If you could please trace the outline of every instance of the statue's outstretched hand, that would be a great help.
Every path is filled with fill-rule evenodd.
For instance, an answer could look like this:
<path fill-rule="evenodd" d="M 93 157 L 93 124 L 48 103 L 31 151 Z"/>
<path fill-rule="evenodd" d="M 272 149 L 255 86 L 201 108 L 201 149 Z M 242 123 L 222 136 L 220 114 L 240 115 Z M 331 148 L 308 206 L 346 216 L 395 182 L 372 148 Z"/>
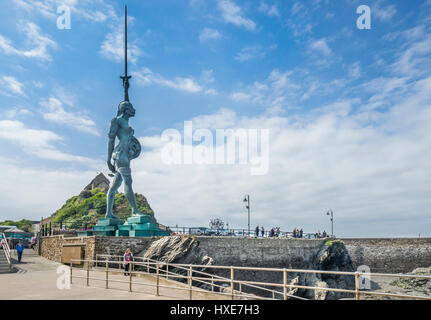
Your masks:
<path fill-rule="evenodd" d="M 111 172 L 116 173 L 116 171 L 115 166 L 111 163 L 110 159 L 107 163 L 108 167 Z"/>

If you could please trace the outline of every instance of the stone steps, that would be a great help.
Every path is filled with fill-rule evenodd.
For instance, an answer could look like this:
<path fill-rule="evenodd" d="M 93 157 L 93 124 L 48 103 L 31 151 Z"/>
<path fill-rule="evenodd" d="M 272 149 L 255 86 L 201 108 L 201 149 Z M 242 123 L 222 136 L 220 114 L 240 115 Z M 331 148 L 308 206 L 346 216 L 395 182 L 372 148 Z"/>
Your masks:
<path fill-rule="evenodd" d="M 8 262 L 4 251 L 2 247 L 0 247 L 0 273 L 7 273 L 11 272 L 11 269 Z"/>

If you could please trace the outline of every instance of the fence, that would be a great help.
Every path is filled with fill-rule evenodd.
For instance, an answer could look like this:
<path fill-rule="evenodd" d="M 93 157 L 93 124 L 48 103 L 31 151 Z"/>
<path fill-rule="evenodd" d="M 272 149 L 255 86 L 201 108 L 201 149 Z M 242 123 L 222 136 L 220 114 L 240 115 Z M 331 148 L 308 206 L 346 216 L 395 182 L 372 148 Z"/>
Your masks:
<path fill-rule="evenodd" d="M 118 282 L 128 283 L 130 293 L 134 285 L 155 286 L 155 295 L 159 296 L 159 288 L 169 288 L 189 291 L 189 299 L 191 300 L 194 292 L 216 293 L 216 294 L 229 296 L 232 300 L 236 298 L 245 298 L 266 300 L 291 299 L 308 300 L 304 298 L 289 294 L 288 290 L 296 288 L 321 292 L 335 292 L 351 294 L 358 301 L 361 295 L 370 295 L 412 299 L 431 300 L 431 296 L 418 296 L 389 293 L 378 291 L 369 291 L 361 290 L 359 284 L 361 273 L 355 272 L 312 270 L 276 268 L 242 267 L 231 266 L 197 265 L 162 262 L 142 257 L 135 257 L 131 262 L 128 280 L 110 280 Z M 110 269 L 110 265 L 118 266 L 120 270 L 122 262 L 121 256 L 105 255 L 97 255 L 95 260 L 71 259 L 70 266 L 70 280 L 72 284 L 73 278 L 85 278 L 89 287 L 90 280 L 103 280 L 107 289 L 109 288 L 109 273 L 118 272 L 115 267 Z M 303 273 L 337 275 L 345 275 L 354 277 L 355 289 L 347 289 L 307 286 L 287 283 L 288 273 Z M 282 274 L 283 283 L 276 283 L 235 279 L 236 271 L 272 272 L 277 272 Z M 419 275 L 409 275 L 374 273 L 367 274 L 374 277 L 413 278 L 431 280 L 431 276 Z M 73 261 L 82 262 L 86 265 L 86 277 L 73 276 Z M 155 284 L 146 284 L 133 282 L 133 276 L 155 274 Z M 182 278 L 188 285 L 187 289 L 172 285 L 160 285 L 160 277 L 177 281 Z M 199 270 L 200 269 L 226 270 L 231 277 L 224 277 Z M 105 279 L 91 278 L 89 273 L 93 270 L 105 272 Z M 265 296 L 245 292 L 247 288 L 272 294 L 272 299 Z M 206 285 L 208 289 L 196 288 L 193 283 Z M 136 270 L 136 266 L 144 270 Z M 269 288 L 283 289 L 282 291 Z M 103 260 L 98 259 L 103 256 Z M 220 292 L 215 292 L 216 288 Z"/>
<path fill-rule="evenodd" d="M 256 233 L 254 229 L 249 231 L 246 229 L 211 229 L 200 227 L 186 227 L 177 226 L 173 227 L 169 227 L 170 230 L 179 235 L 188 235 L 211 236 L 234 236 L 245 237 L 256 236 Z M 280 231 L 278 235 L 272 235 L 275 237 L 279 237 L 283 238 L 290 237 L 294 237 L 293 232 L 284 231 Z M 301 238 L 307 238 L 309 239 L 318 238 L 317 233 L 303 233 Z M 263 236 L 259 229 L 258 237 L 271 237 L 271 231 L 265 230 Z"/>

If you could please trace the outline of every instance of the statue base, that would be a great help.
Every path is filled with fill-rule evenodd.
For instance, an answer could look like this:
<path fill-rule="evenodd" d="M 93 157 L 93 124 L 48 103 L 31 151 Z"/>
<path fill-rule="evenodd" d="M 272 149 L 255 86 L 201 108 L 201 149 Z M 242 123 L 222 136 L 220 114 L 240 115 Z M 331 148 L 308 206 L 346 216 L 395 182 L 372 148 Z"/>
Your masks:
<path fill-rule="evenodd" d="M 153 217 L 149 215 L 135 215 L 128 218 L 126 223 L 123 225 L 119 225 L 115 233 L 116 236 L 144 237 L 161 236 L 168 236 L 171 234 L 166 230 L 160 229 L 159 225 L 155 221 Z"/>
<path fill-rule="evenodd" d="M 120 227 L 123 223 L 122 219 L 118 218 L 99 218 L 98 221 L 97 225 L 93 227 L 93 233 L 94 235 L 115 236 L 119 225 Z"/>

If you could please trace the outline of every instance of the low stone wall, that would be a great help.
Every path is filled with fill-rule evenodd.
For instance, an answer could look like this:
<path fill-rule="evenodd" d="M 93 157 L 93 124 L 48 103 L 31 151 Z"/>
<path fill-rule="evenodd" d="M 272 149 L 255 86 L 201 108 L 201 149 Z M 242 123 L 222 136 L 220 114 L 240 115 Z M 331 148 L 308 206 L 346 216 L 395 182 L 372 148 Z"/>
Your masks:
<path fill-rule="evenodd" d="M 348 251 L 355 269 L 361 265 L 366 265 L 370 267 L 371 272 L 384 273 L 407 273 L 418 267 L 427 267 L 431 266 L 431 238 L 380 238 L 372 239 L 361 238 L 363 239 L 342 239 Z"/>
<path fill-rule="evenodd" d="M 64 244 L 85 244 L 85 259 L 95 259 L 95 237 L 65 237 L 61 235 L 57 236 L 51 236 L 41 237 L 40 241 L 41 251 L 41 255 L 46 258 L 53 261 L 60 262 L 62 257 L 63 247 Z"/>
<path fill-rule="evenodd" d="M 325 240 L 319 239 L 314 240 L 296 239 L 270 238 L 243 238 L 221 237 L 196 237 L 199 242 L 199 248 L 203 249 L 211 257 L 220 265 L 272 267 L 299 268 L 308 269 L 313 258 L 322 246 Z"/>

